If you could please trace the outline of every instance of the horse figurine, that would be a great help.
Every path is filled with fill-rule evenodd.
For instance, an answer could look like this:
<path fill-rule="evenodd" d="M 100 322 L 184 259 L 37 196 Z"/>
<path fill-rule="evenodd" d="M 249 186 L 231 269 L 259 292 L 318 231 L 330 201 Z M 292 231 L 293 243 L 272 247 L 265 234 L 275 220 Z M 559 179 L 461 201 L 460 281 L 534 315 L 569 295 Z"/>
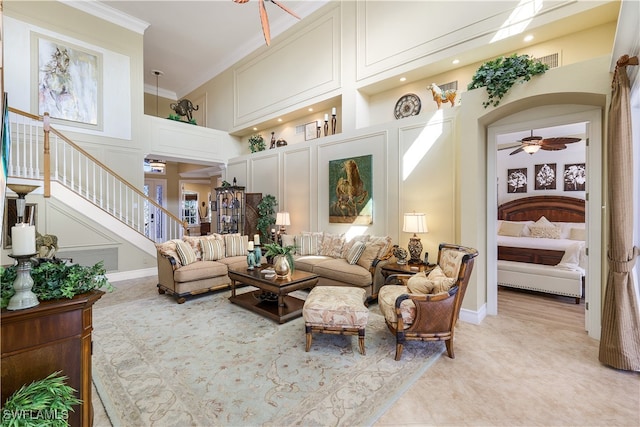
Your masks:
<path fill-rule="evenodd" d="M 444 91 L 442 91 L 434 82 L 426 88 L 431 90 L 433 96 L 433 100 L 437 103 L 438 109 L 440 109 L 442 103 L 450 103 L 452 108 L 455 104 L 455 99 L 457 95 L 457 90 L 451 89 Z"/>

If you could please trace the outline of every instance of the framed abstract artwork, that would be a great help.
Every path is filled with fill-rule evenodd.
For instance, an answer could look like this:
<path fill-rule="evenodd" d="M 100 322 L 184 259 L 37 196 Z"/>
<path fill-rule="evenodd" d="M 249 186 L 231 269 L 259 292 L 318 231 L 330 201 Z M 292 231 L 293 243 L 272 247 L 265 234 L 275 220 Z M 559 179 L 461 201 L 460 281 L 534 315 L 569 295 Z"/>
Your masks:
<path fill-rule="evenodd" d="M 565 164 L 563 177 L 564 183 L 564 191 L 586 191 L 586 167 L 585 163 L 578 163 L 576 164 Z"/>
<path fill-rule="evenodd" d="M 514 169 L 507 169 L 507 193 L 527 193 L 527 168 L 518 168 Z"/>
<path fill-rule="evenodd" d="M 351 158 L 329 161 L 329 223 L 344 223 L 362 225 L 368 225 L 373 223 L 372 154 Z"/>
<path fill-rule="evenodd" d="M 556 163 L 550 163 L 548 164 L 543 164 L 535 165 L 535 190 L 556 190 Z"/>
<path fill-rule="evenodd" d="M 52 119 L 74 122 L 85 127 L 98 128 L 101 124 L 101 72 L 102 58 L 101 54 L 63 42 L 38 35 L 33 35 L 33 42 L 35 46 L 37 70 L 35 74 L 36 84 L 32 87 L 37 88 L 37 106 L 38 116 L 48 112 Z"/>

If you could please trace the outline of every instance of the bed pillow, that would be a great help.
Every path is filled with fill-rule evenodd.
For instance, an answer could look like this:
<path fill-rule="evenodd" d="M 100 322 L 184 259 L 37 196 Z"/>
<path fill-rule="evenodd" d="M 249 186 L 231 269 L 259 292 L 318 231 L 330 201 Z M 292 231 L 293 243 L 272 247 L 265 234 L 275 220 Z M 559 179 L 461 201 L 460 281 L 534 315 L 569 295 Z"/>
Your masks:
<path fill-rule="evenodd" d="M 571 240 L 578 240 L 585 241 L 586 239 L 586 230 L 583 228 L 571 228 L 570 233 L 568 238 Z"/>
<path fill-rule="evenodd" d="M 561 229 L 562 228 L 558 227 L 543 216 L 534 224 L 529 227 L 531 235 L 531 237 L 539 238 L 543 238 L 560 239 L 561 235 Z"/>
<path fill-rule="evenodd" d="M 498 231 L 498 235 L 504 236 L 521 237 L 523 233 L 526 223 L 522 222 L 503 221 Z"/>

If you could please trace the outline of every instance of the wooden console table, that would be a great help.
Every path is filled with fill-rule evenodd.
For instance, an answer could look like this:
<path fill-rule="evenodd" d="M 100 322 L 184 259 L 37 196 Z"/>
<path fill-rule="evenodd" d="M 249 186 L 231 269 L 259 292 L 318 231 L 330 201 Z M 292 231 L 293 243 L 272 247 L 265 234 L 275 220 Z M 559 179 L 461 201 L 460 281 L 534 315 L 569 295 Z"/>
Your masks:
<path fill-rule="evenodd" d="M 93 425 L 91 360 L 92 350 L 92 306 L 105 292 L 96 290 L 68 299 L 41 302 L 38 306 L 28 309 L 12 311 L 1 309 L 1 397 L 3 404 L 8 397 L 23 385 L 42 379 L 56 371 L 60 371 L 68 377 L 67 384 L 78 391 L 77 396 L 83 403 L 69 413 L 69 425 L 88 427 Z"/>

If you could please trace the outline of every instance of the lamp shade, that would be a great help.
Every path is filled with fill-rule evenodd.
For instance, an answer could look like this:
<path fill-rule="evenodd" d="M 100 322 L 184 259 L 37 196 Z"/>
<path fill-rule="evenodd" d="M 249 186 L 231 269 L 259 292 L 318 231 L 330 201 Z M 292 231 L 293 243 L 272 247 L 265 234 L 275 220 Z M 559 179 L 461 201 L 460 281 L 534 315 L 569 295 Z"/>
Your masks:
<path fill-rule="evenodd" d="M 289 226 L 290 224 L 290 216 L 288 212 L 278 212 L 276 215 L 276 220 L 275 224 L 277 225 L 284 226 Z"/>
<path fill-rule="evenodd" d="M 404 221 L 403 232 L 416 233 L 427 233 L 428 231 L 425 213 L 404 213 Z"/>

